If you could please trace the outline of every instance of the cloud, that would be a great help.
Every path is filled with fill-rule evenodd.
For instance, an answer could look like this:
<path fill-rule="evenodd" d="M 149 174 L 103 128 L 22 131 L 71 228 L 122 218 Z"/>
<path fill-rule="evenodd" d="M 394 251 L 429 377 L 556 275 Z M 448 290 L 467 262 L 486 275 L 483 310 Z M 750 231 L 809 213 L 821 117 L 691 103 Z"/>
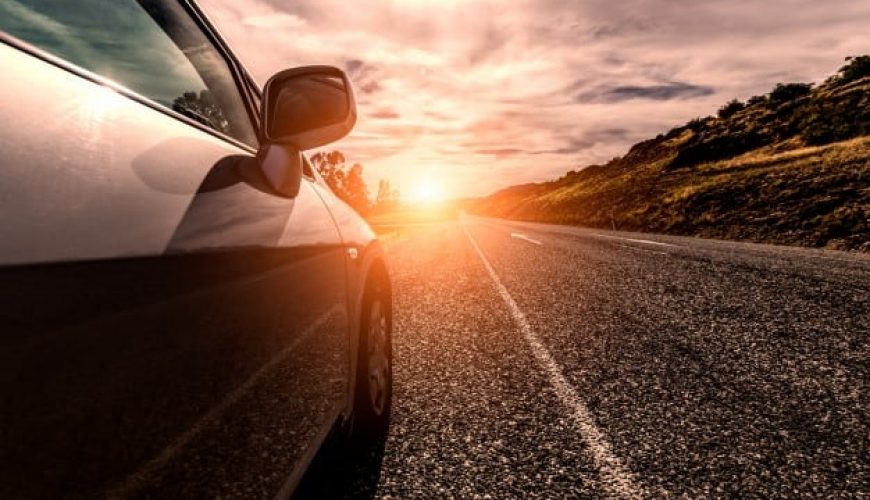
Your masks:
<path fill-rule="evenodd" d="M 388 108 L 384 108 L 375 111 L 369 114 L 370 117 L 385 120 L 394 120 L 400 118 L 400 114 L 393 110 Z"/>
<path fill-rule="evenodd" d="M 476 151 L 477 154 L 484 155 L 499 157 L 503 157 L 516 155 L 525 152 L 521 149 L 515 148 L 497 148 L 495 149 L 480 149 Z"/>
<path fill-rule="evenodd" d="M 586 92 L 577 96 L 577 102 L 596 102 L 617 103 L 633 99 L 646 99 L 660 101 L 695 98 L 709 96 L 715 93 L 715 89 L 711 87 L 679 82 L 670 82 L 664 84 L 641 86 L 616 86 L 599 90 L 595 92 Z"/>
<path fill-rule="evenodd" d="M 404 191 L 425 175 L 440 175 L 443 185 L 457 195 L 484 194 L 509 184 L 542 180 L 625 153 L 633 143 L 665 131 L 692 118 L 711 114 L 727 100 L 765 93 L 780 81 L 820 81 L 841 66 L 845 56 L 865 53 L 870 45 L 870 3 L 865 0 L 776 0 L 710 0 L 702 2 L 667 0 L 356 0 L 352 9 L 342 0 L 200 0 L 260 83 L 283 67 L 308 64 L 331 64 L 346 69 L 355 86 L 361 112 L 358 126 L 350 136 L 335 146 L 366 165 L 366 177 L 372 185 L 383 177 Z"/>
<path fill-rule="evenodd" d="M 244 18 L 243 23 L 247 26 L 260 29 L 284 29 L 291 30 L 303 28 L 307 23 L 304 19 L 296 15 L 288 13 L 279 13 L 270 15 L 252 16 Z"/>

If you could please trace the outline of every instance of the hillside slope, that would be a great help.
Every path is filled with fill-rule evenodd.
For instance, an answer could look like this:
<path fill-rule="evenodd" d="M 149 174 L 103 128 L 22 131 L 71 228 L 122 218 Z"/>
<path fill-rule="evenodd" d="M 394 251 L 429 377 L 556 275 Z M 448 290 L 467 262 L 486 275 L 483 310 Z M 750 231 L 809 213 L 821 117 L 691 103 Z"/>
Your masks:
<path fill-rule="evenodd" d="M 515 186 L 466 204 L 469 211 L 489 216 L 600 227 L 833 248 L 870 251 L 870 57 L 855 58 L 836 75 L 817 87 L 801 84 L 778 85 L 769 95 L 751 98 L 746 104 L 733 101 L 720 109 L 718 116 L 695 120 L 666 134 L 634 145 L 626 155 L 601 166 L 591 166 L 549 182 Z"/>

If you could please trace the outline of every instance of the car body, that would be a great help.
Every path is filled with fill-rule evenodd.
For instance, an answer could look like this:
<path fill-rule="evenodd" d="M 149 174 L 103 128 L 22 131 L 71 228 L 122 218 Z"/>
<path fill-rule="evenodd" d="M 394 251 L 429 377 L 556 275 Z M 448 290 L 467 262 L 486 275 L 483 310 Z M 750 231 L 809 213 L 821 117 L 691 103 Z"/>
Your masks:
<path fill-rule="evenodd" d="M 352 427 L 378 433 L 389 417 L 389 387 L 375 414 L 366 405 L 367 346 L 376 333 L 385 344 L 387 384 L 390 380 L 391 293 L 385 256 L 373 232 L 354 211 L 334 195 L 296 147 L 269 138 L 263 129 L 266 105 L 261 90 L 198 7 L 187 0 L 72 2 L 43 0 L 0 5 L 0 58 L 6 71 L 0 86 L 0 379 L 0 498 L 194 497 L 260 498 L 289 496 L 323 441 Z M 289 195 L 271 182 L 269 166 L 275 148 L 300 160 L 303 175 Z M 186 93 L 188 81 L 204 87 Z M 173 102 L 164 97 L 185 88 Z"/>

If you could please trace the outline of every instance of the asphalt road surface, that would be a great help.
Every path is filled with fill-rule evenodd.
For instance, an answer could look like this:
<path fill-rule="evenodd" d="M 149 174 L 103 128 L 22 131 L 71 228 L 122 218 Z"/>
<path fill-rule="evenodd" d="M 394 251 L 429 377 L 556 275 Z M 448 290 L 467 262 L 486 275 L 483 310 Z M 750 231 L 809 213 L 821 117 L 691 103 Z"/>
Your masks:
<path fill-rule="evenodd" d="M 854 254 L 471 218 L 459 221 L 408 228 L 388 238 L 395 292 L 394 372 L 395 394 L 392 428 L 382 450 L 356 466 L 321 459 L 304 483 L 303 494 L 317 496 L 426 498 L 587 497 L 870 497 L 870 258 Z"/>

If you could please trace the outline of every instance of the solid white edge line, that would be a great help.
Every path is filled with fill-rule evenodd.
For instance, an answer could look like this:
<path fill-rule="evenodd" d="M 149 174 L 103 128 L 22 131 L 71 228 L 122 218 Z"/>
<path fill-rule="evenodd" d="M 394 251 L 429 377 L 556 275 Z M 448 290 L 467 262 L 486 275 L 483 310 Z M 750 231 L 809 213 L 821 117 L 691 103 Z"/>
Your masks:
<path fill-rule="evenodd" d="M 540 241 L 533 239 L 522 233 L 518 233 L 512 232 L 511 237 L 516 239 L 520 239 L 536 245 L 543 245 Z"/>
<path fill-rule="evenodd" d="M 581 436 L 589 447 L 594 463 L 599 470 L 604 484 L 611 494 L 623 498 L 644 498 L 645 493 L 637 484 L 633 475 L 613 452 L 611 446 L 602 432 L 596 425 L 585 403 L 565 377 L 552 356 L 532 329 L 525 316 L 499 278 L 483 252 L 464 224 L 463 230 L 468 238 L 493 282 L 499 294 L 507 306 L 514 320 L 528 343 L 535 358 L 547 374 L 554 391 L 561 401 L 570 411 L 570 415 L 577 426 Z"/>
<path fill-rule="evenodd" d="M 613 239 L 638 243 L 655 245 L 669 247 L 676 247 L 677 245 L 649 240 L 628 238 L 601 234 L 599 233 L 593 233 L 593 236 L 604 238 Z"/>

